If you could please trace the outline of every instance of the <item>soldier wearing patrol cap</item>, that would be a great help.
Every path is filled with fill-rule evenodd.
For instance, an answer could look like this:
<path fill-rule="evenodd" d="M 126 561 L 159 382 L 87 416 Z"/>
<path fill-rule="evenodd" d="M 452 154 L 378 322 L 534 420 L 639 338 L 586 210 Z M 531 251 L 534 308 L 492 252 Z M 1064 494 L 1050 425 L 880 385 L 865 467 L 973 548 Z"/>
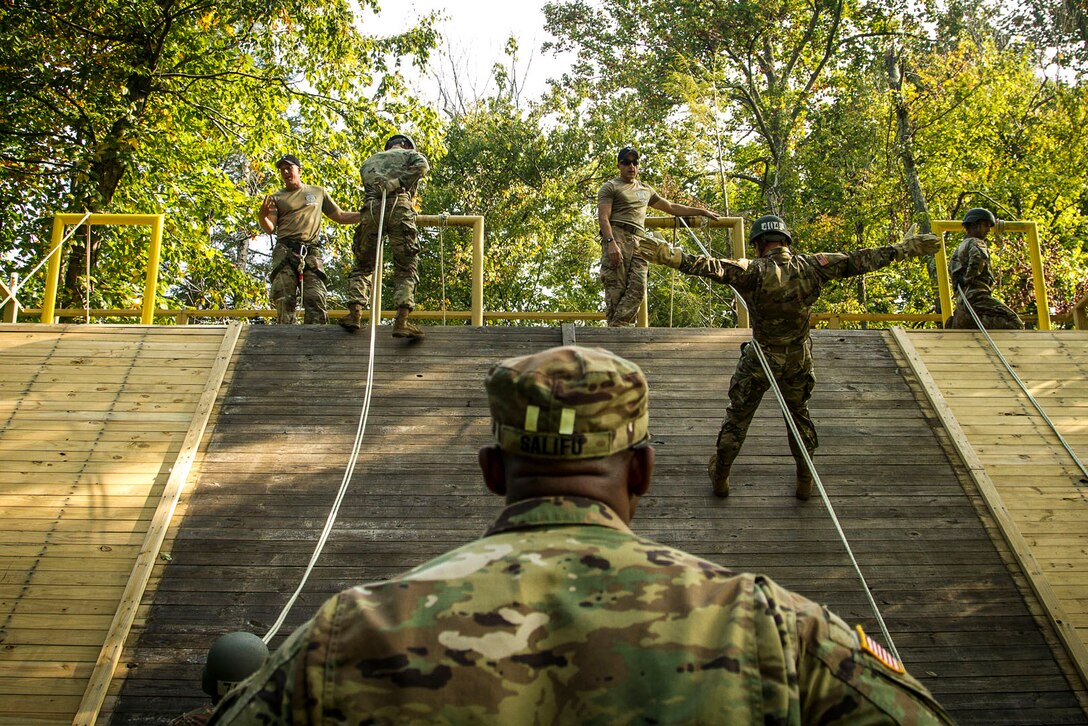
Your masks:
<path fill-rule="evenodd" d="M 324 269 L 320 239 L 321 218 L 323 214 L 338 224 L 357 224 L 361 218 L 360 212 L 343 211 L 323 187 L 302 184 L 299 158 L 292 154 L 286 154 L 277 161 L 276 166 L 284 185 L 283 189 L 265 198 L 258 215 L 259 223 L 264 232 L 278 236 L 272 252 L 270 280 L 270 299 L 277 312 L 277 323 L 282 324 L 295 324 L 300 280 L 306 324 L 323 324 L 327 323 L 326 290 L 327 276 Z"/>
<path fill-rule="evenodd" d="M 753 337 L 762 347 L 808 453 L 812 454 L 818 446 L 817 434 L 807 406 L 815 384 L 809 334 L 811 309 L 826 282 L 870 272 L 906 258 L 932 254 L 940 245 L 935 234 L 916 235 L 913 226 L 901 243 L 878 248 L 839 253 L 794 254 L 791 249 L 793 238 L 784 220 L 774 214 L 758 218 L 751 228 L 749 240 L 757 252 L 756 259 L 719 259 L 687 254 L 664 243 L 641 240 L 638 254 L 654 262 L 733 286 L 746 302 L 750 314 Z M 714 493 L 723 498 L 729 493 L 731 467 L 740 450 L 757 407 L 770 384 L 754 348 L 746 343 L 729 387 L 729 404 L 708 469 Z M 813 477 L 792 434 L 788 439 L 796 462 L 796 497 L 805 501 L 812 495 Z"/>
<path fill-rule="evenodd" d="M 962 329 L 977 329 L 977 325 L 961 299 L 959 291 L 963 292 L 985 329 L 1023 329 L 1023 323 L 1015 311 L 993 297 L 994 276 L 991 269 L 991 261 L 986 239 L 991 229 L 998 225 L 998 221 L 988 209 L 974 208 L 967 211 L 962 222 L 966 237 L 952 254 L 949 263 L 949 271 L 955 303 L 955 312 L 945 323 L 945 328 Z"/>
<path fill-rule="evenodd" d="M 382 241 L 378 239 L 379 221 L 383 227 L 382 232 L 389 237 L 394 266 L 393 279 L 396 313 L 392 337 L 424 338 L 423 330 L 407 320 L 415 305 L 414 294 L 418 282 L 417 261 L 420 250 L 414 200 L 420 180 L 430 169 L 428 159 L 417 150 L 411 137 L 398 133 L 388 138 L 384 150 L 369 157 L 361 167 L 360 172 L 366 198 L 361 221 L 355 231 L 353 245 L 354 265 L 348 280 L 348 314 L 337 322 L 351 333 L 361 327 L 363 306 L 369 299 L 377 247 Z M 385 201 L 384 216 L 382 212 L 383 193 Z"/>
<path fill-rule="evenodd" d="M 716 564 L 634 535 L 628 524 L 650 484 L 655 455 L 648 443 L 648 386 L 640 367 L 604 350 L 564 347 L 501 362 L 489 371 L 486 382 L 495 442 L 478 453 L 484 482 L 508 504 L 483 537 L 388 581 L 363 585 L 336 595 L 286 641 L 265 667 L 229 695 L 212 721 L 224 724 L 311 723 L 897 723 L 928 724 L 950 722 L 933 697 L 875 642 L 820 606 L 760 576 L 732 572 Z"/>

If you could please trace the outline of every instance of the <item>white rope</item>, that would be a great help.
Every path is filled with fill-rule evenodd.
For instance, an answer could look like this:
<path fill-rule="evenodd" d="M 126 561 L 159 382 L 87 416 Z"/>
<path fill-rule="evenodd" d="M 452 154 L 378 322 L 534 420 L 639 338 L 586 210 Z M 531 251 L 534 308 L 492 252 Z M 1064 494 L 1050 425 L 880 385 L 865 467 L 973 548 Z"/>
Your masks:
<path fill-rule="evenodd" d="M 866 594 L 867 599 L 890 650 L 897 660 L 902 661 L 878 607 L 837 516 L 810 455 L 806 447 L 767 359 L 759 343 L 753 338 L 750 342 L 754 347 L 762 367 L 782 411 L 789 430 L 812 476 L 822 500 Z M 736 289 L 730 285 L 737 299 L 748 309 L 747 304 Z"/>
<path fill-rule="evenodd" d="M 380 321 L 381 299 L 380 284 L 372 284 L 371 297 L 370 333 L 367 375 L 364 397 L 352 451 L 341 483 L 328 517 L 309 562 L 298 586 L 291 596 L 273 625 L 262 639 L 266 643 L 270 642 L 280 628 L 304 587 L 326 543 L 336 519 L 354 471 L 363 439 L 372 399 L 376 333 Z M 375 256 L 375 264 L 372 282 L 380 280 L 383 261 L 382 240 L 386 200 L 386 192 L 383 188 Z"/>
<path fill-rule="evenodd" d="M 90 324 L 91 283 L 91 227 L 88 225 L 87 230 L 85 248 L 85 295 L 84 299 L 85 319 L 86 324 Z"/>
<path fill-rule="evenodd" d="M 4 308 L 10 301 L 17 299 L 17 294 L 21 289 L 32 277 L 53 255 L 58 253 L 62 249 L 64 245 L 78 229 L 92 214 L 91 212 L 85 212 L 84 216 L 76 223 L 71 232 L 66 235 L 57 246 L 52 249 L 23 279 L 22 283 L 12 289 L 7 297 L 0 304 L 0 309 Z"/>
<path fill-rule="evenodd" d="M 957 285 L 957 291 L 961 300 L 966 307 L 978 328 L 983 334 L 996 355 L 1036 410 L 1052 430 L 1086 479 L 1088 479 L 1088 471 L 1046 412 L 1026 386 L 1002 353 L 982 323 L 975 310 L 968 300 L 961 286 Z"/>
<path fill-rule="evenodd" d="M 440 260 L 441 296 L 441 305 L 443 326 L 446 324 L 446 314 L 447 310 L 446 299 L 446 280 L 444 262 L 444 243 L 443 239 L 444 231 L 447 225 L 449 216 L 449 212 L 442 212 L 439 216 L 440 221 L 439 232 Z"/>

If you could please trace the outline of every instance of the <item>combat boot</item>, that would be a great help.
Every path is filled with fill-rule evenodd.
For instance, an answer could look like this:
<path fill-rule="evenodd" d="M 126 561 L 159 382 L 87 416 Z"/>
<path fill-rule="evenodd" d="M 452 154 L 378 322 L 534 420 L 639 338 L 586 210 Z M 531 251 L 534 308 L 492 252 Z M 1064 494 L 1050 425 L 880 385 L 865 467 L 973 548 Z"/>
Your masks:
<path fill-rule="evenodd" d="M 359 303 L 348 303 L 349 314 L 340 318 L 337 322 L 351 333 L 361 328 L 363 306 Z"/>
<path fill-rule="evenodd" d="M 408 307 L 398 307 L 393 329 L 392 337 L 401 338 L 405 338 L 420 339 L 424 337 L 424 330 L 407 321 L 410 311 Z"/>
<path fill-rule="evenodd" d="M 717 453 L 710 457 L 708 465 L 708 472 L 712 485 L 714 494 L 719 497 L 727 497 L 729 493 L 730 479 L 729 480 L 730 466 L 719 466 Z"/>
<path fill-rule="evenodd" d="M 811 496 L 814 483 L 813 475 L 807 466 L 799 465 L 797 469 L 796 486 L 796 498 L 803 501 L 808 500 Z"/>

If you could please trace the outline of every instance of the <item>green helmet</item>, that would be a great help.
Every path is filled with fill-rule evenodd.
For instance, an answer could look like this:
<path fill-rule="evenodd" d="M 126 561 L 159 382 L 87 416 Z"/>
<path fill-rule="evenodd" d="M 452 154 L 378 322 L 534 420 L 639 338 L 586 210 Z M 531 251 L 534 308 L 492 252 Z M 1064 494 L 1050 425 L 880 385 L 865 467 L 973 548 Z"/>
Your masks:
<path fill-rule="evenodd" d="M 267 645 L 255 634 L 241 631 L 226 634 L 218 638 L 210 648 L 202 677 L 202 688 L 216 703 L 234 686 L 257 671 L 267 659 L 269 654 Z"/>
<path fill-rule="evenodd" d="M 982 208 L 972 208 L 965 213 L 962 224 L 966 229 L 968 225 L 979 222 L 987 222 L 992 226 L 996 226 L 996 220 L 994 216 L 988 209 Z"/>
<path fill-rule="evenodd" d="M 385 150 L 389 150 L 393 146 L 397 144 L 406 144 L 408 148 L 414 150 L 415 146 L 414 142 L 410 136 L 403 134 L 395 134 L 386 141 Z"/>
<path fill-rule="evenodd" d="M 787 244 L 792 244 L 792 238 L 787 226 L 783 219 L 775 215 L 766 215 L 757 219 L 750 229 L 749 240 L 749 244 L 755 245 L 756 241 L 766 234 L 775 233 L 783 235 L 786 238 Z"/>

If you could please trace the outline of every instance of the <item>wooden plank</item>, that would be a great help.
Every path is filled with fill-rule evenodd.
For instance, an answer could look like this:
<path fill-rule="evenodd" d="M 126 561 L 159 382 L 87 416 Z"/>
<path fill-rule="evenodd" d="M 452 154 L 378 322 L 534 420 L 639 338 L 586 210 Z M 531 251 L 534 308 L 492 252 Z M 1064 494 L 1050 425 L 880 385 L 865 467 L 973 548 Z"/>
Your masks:
<path fill-rule="evenodd" d="M 136 614 L 143 592 L 159 554 L 168 526 L 182 494 L 194 459 L 241 330 L 241 324 L 233 323 L 226 328 L 220 348 L 208 377 L 207 386 L 193 417 L 193 423 L 186 436 L 147 534 L 141 553 L 133 569 L 124 594 L 80 703 L 73 723 L 90 725 L 95 723 L 109 684 L 121 655 L 121 651 Z"/>
<path fill-rule="evenodd" d="M 984 465 L 961 429 L 955 416 L 910 339 L 902 328 L 894 327 L 892 334 L 951 438 L 955 447 L 971 475 L 1032 588 L 1045 607 L 1049 618 L 1077 670 L 1083 684 L 1088 685 L 1088 648 L 1080 635 L 1071 624 L 1060 597 L 1055 593 L 1046 576 L 997 490 Z"/>

